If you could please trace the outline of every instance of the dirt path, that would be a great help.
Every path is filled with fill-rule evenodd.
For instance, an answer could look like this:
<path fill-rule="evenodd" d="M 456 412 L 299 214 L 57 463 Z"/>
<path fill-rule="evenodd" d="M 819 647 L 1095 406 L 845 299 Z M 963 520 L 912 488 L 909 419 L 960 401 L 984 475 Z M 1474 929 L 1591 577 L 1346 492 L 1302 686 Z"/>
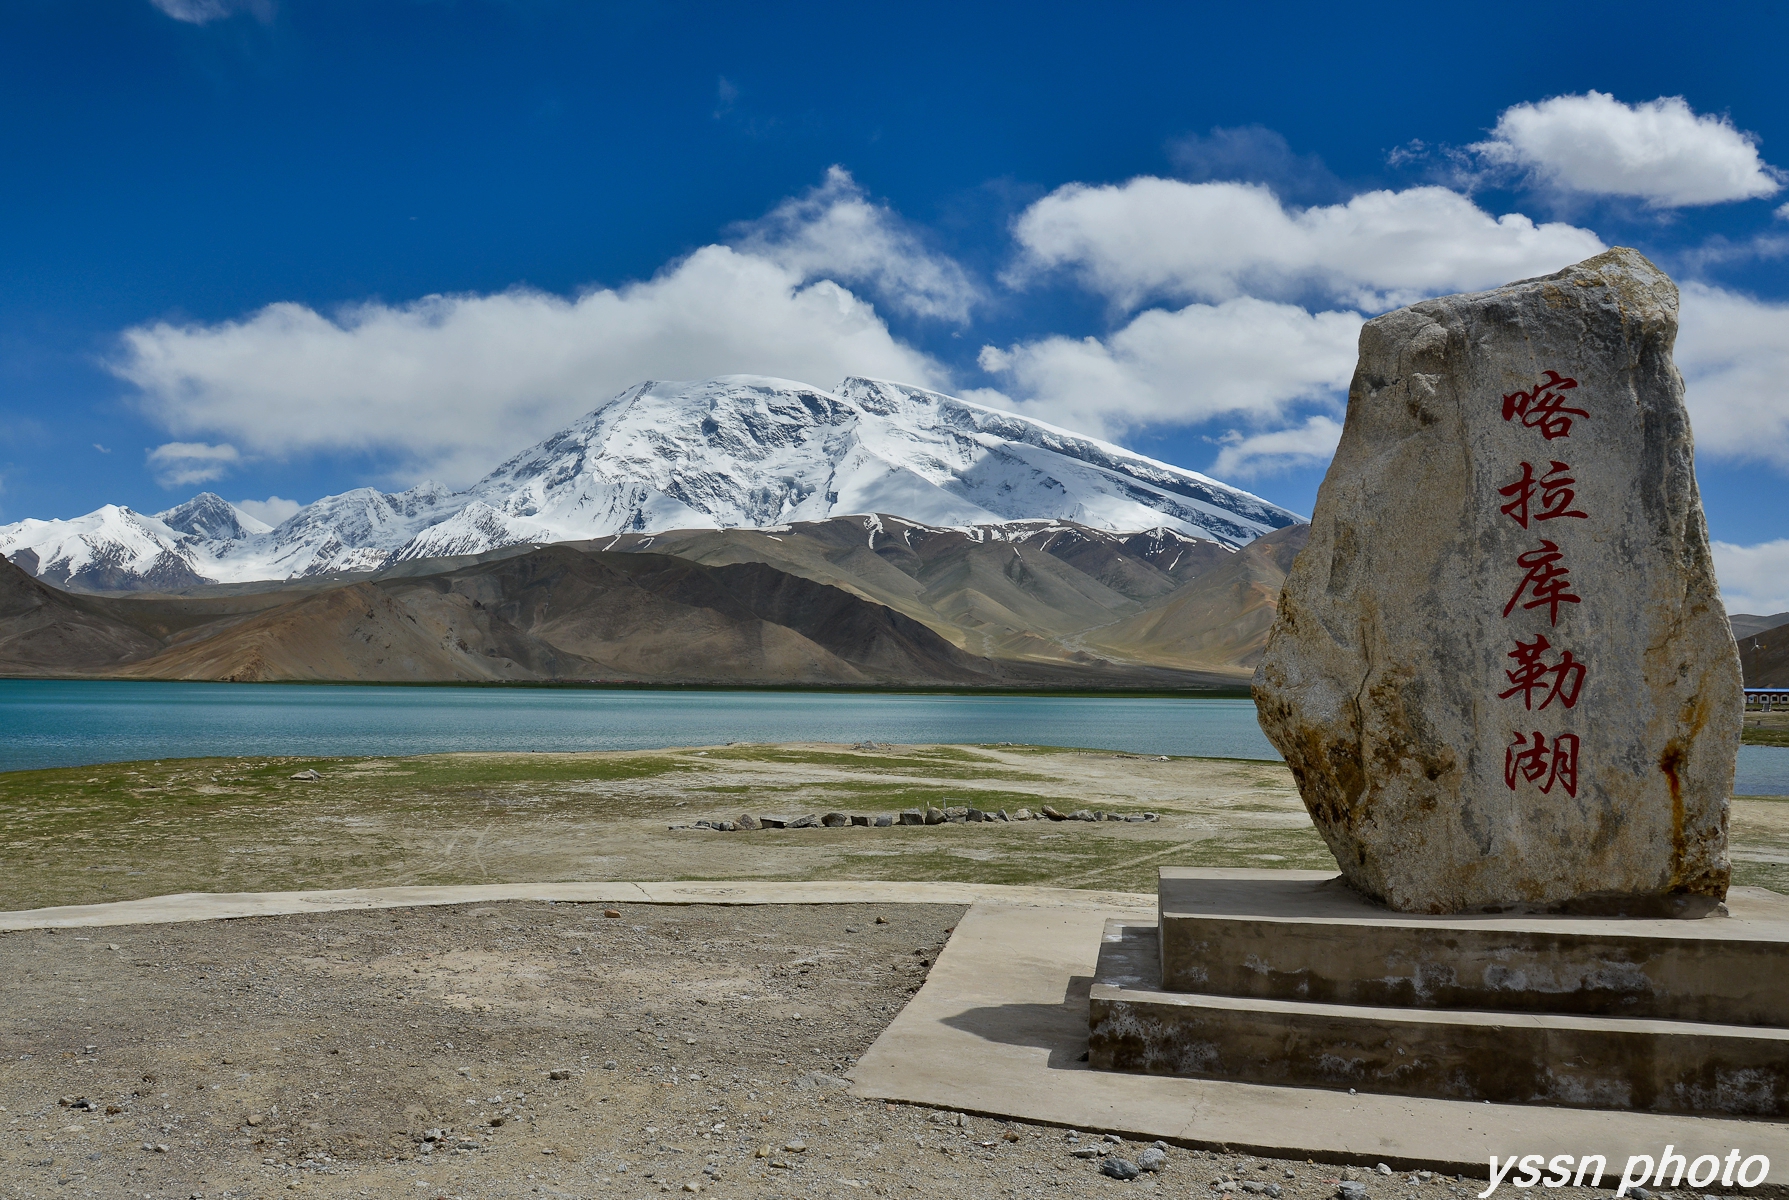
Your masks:
<path fill-rule="evenodd" d="M 92 931 L 39 931 L 0 935 L 0 978 L 7 979 L 8 1018 L 0 1028 L 0 1196 L 641 1197 L 698 1190 L 736 1197 L 904 1195 L 980 1200 L 993 1196 L 1247 1195 L 1221 1179 L 1270 1183 L 1291 1200 L 1331 1197 L 1339 1168 L 1168 1148 L 1166 1170 L 1126 1185 L 1098 1174 L 1098 1160 L 1073 1154 L 1099 1146 L 1134 1161 L 1145 1148 L 1054 1129 L 858 1100 L 847 1095 L 842 1077 L 913 993 L 963 910 L 940 905 L 701 907 L 628 906 L 612 918 L 599 906 L 514 902 L 492 905 L 282 917 Z M 1464 1185 L 1363 1173 L 1374 1200 L 1460 1200 Z"/>

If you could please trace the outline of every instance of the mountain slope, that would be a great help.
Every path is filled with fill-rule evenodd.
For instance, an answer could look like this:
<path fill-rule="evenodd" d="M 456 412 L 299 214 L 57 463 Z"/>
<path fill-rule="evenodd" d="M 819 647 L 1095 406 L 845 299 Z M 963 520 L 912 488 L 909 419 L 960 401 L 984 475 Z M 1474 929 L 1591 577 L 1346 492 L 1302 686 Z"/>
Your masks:
<path fill-rule="evenodd" d="M 1730 614 L 1729 620 L 1736 639 L 1742 639 L 1773 630 L 1789 623 L 1789 612 L 1765 616 L 1746 614 Z"/>
<path fill-rule="evenodd" d="M 102 669 L 150 656 L 162 647 L 159 640 L 115 616 L 105 602 L 67 594 L 42 583 L 15 564 L 0 560 L 0 673 L 25 674 L 56 674 Z"/>
<path fill-rule="evenodd" d="M 1789 687 L 1789 624 L 1783 624 L 1738 640 L 1744 684 L 1748 687 Z"/>
<path fill-rule="evenodd" d="M 1293 559 L 1308 541 L 1309 525 L 1297 525 L 1263 537 L 1142 612 L 1088 634 L 1083 643 L 1095 650 L 1126 661 L 1144 661 L 1191 670 L 1232 669 L 1251 671 L 1260 658 L 1277 611 L 1278 598 Z"/>
<path fill-rule="evenodd" d="M 1066 522 L 1038 521 L 954 529 L 926 525 L 885 514 L 787 524 L 764 530 L 677 530 L 662 534 L 630 534 L 579 544 L 613 551 L 669 553 L 701 563 L 758 562 L 850 590 L 921 621 L 953 643 L 976 654 L 1011 660 L 1094 661 L 1064 642 L 1141 610 L 1143 605 L 1235 555 L 1217 543 L 1162 529 L 1136 534 L 1115 534 Z"/>
<path fill-rule="evenodd" d="M 999 662 L 962 651 L 919 621 L 842 589 L 755 562 L 708 565 L 654 553 L 602 553 L 552 545 L 430 574 L 396 573 L 383 579 L 285 592 L 190 597 L 82 596 L 58 592 L 9 564 L 0 564 L 0 673 L 236 681 L 309 680 L 416 682 L 575 680 L 583 682 L 784 685 L 1207 687 L 1229 682 L 1217 675 L 1093 661 L 1032 664 Z"/>
<path fill-rule="evenodd" d="M 166 590 L 213 582 L 291 579 L 380 570 L 402 561 L 488 553 L 497 548 L 677 529 L 760 527 L 882 511 L 939 529 L 1048 518 L 1109 531 L 1165 529 L 1235 548 L 1299 520 L 1293 513 L 1213 479 L 1036 421 L 923 389 L 853 378 L 831 392 L 784 380 L 732 375 L 702 382 L 637 384 L 563 431 L 514 456 L 463 493 L 429 482 L 393 495 L 362 488 L 318 501 L 271 530 L 209 492 L 151 518 L 113 505 L 69 521 L 25 521 L 0 527 L 0 555 L 63 587 L 89 591 Z"/>

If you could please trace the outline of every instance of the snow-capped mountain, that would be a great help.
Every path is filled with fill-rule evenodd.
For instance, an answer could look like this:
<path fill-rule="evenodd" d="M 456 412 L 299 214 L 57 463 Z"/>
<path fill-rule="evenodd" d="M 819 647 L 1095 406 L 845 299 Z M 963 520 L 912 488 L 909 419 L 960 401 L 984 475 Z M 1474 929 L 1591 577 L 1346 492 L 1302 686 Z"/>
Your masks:
<path fill-rule="evenodd" d="M 766 527 L 848 514 L 889 513 L 931 525 L 965 527 L 1050 517 L 1117 532 L 1163 528 L 1237 547 L 1301 517 L 1215 480 L 1044 423 L 915 387 L 853 377 L 831 392 L 771 377 L 729 376 L 703 382 L 637 384 L 555 436 L 513 457 L 463 493 L 429 482 L 394 495 L 363 488 L 318 500 L 272 530 L 209 492 L 151 518 L 113 505 L 71 521 L 26 521 L 0 527 L 0 553 L 53 584 L 93 590 L 159 588 L 372 570 L 410 559 L 480 553 L 505 546 L 684 528 Z"/>

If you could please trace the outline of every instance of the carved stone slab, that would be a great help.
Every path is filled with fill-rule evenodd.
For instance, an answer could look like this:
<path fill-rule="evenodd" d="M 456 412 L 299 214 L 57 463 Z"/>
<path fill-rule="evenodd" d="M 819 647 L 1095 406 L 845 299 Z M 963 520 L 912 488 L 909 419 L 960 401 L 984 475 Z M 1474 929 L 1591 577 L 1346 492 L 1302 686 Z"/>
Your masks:
<path fill-rule="evenodd" d="M 1682 380 L 1672 361 L 1679 294 L 1669 279 L 1635 250 L 1615 249 L 1552 276 L 1417 304 L 1366 324 L 1342 438 L 1317 500 L 1310 541 L 1291 570 L 1254 688 L 1264 730 L 1290 763 L 1310 812 L 1352 887 L 1401 911 L 1438 913 L 1505 908 L 1692 915 L 1715 906 L 1728 889 L 1727 810 L 1744 707 L 1737 653 L 1718 595 L 1695 478 Z"/>

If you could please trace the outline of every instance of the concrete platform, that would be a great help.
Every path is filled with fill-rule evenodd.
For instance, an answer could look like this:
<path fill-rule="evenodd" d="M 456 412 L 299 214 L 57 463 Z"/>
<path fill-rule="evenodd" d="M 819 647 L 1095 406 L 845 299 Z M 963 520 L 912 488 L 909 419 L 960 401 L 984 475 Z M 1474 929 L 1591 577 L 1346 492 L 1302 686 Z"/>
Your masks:
<path fill-rule="evenodd" d="M 1392 912 L 1357 896 L 1332 872 L 1162 868 L 1158 895 L 1162 990 L 1270 1000 L 1381 1007 L 1558 1013 L 1789 1027 L 1789 898 L 1758 888 L 1733 888 L 1728 897 L 1729 915 L 1677 920 L 1515 915 L 1426 916 Z"/>
<path fill-rule="evenodd" d="M 1364 1006 L 1168 991 L 1161 988 L 1157 929 L 1116 919 L 1108 924 L 1090 995 L 1090 1065 L 1097 1069 L 1298 1086 L 1357 1089 L 1407 1096 L 1692 1114 L 1718 1113 L 1779 1119 L 1789 1114 L 1789 1030 L 1634 1018 Z"/>
<path fill-rule="evenodd" d="M 1789 1182 L 1789 1126 L 1763 1121 L 1471 1102 L 1091 1070 L 1081 1057 L 1088 1052 L 1089 996 L 1104 924 L 1111 919 L 1148 923 L 1148 911 L 1085 908 L 1033 909 L 982 901 L 971 908 L 933 968 L 927 983 L 860 1061 L 852 1076 L 859 1095 L 1200 1146 L 1358 1164 L 1384 1161 L 1399 1169 L 1422 1167 L 1485 1176 L 1489 1154 L 1603 1154 L 1619 1170 L 1631 1154 L 1658 1156 L 1667 1143 L 1692 1156 L 1738 1149 L 1770 1157 L 1773 1190 Z"/>
<path fill-rule="evenodd" d="M 1143 894 L 1031 886 L 938 882 L 868 881 L 789 882 L 756 880 L 724 881 L 615 881 L 423 886 L 252 893 L 183 893 L 125 901 L 0 912 L 0 930 L 120 926 L 334 911 L 524 900 L 575 903 L 715 904 L 724 905 L 904 903 L 967 904 L 993 899 L 1008 905 L 1136 911 L 1153 903 L 1153 897 Z"/>

